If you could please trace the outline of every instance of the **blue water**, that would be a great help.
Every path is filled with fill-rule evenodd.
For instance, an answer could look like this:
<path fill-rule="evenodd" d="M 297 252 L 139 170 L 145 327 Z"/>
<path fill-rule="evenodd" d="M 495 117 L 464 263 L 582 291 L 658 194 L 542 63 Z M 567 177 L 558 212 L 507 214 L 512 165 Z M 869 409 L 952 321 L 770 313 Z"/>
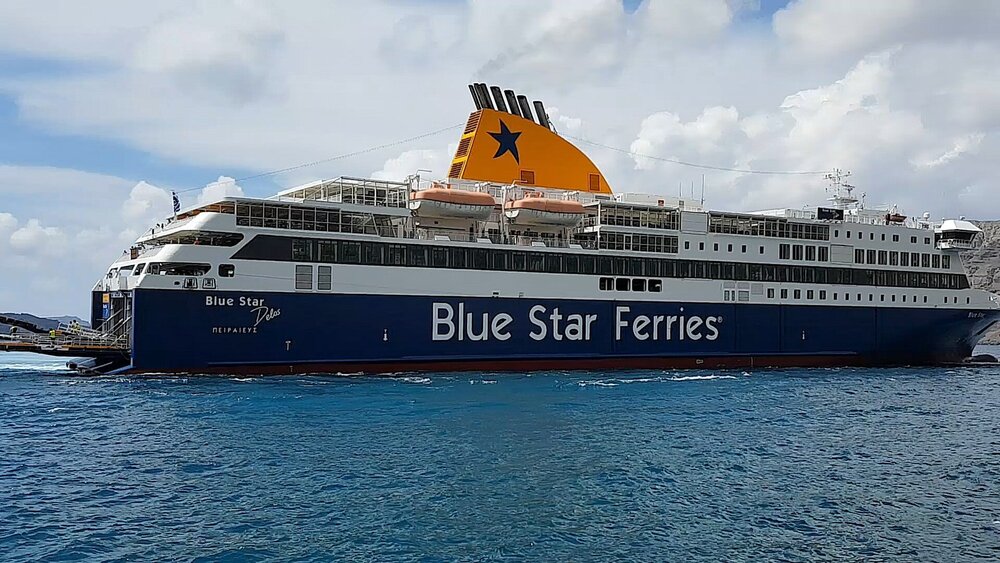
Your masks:
<path fill-rule="evenodd" d="M 61 371 L 59 362 L 12 354 L 0 357 L 0 509 L 0 560 L 371 560 L 888 561 L 964 561 L 1000 559 L 1000 369 L 791 370 L 746 372 L 668 372 L 417 375 L 378 379 L 365 377 L 203 378 L 78 378 Z"/>

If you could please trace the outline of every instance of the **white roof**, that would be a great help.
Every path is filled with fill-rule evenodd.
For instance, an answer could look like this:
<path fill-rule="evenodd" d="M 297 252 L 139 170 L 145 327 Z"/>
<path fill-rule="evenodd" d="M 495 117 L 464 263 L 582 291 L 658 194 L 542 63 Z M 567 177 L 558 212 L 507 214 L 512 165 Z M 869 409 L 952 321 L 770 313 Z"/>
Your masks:
<path fill-rule="evenodd" d="M 940 231 L 957 231 L 978 233 L 983 231 L 974 224 L 965 220 L 953 220 L 949 219 L 944 221 L 938 229 Z"/>

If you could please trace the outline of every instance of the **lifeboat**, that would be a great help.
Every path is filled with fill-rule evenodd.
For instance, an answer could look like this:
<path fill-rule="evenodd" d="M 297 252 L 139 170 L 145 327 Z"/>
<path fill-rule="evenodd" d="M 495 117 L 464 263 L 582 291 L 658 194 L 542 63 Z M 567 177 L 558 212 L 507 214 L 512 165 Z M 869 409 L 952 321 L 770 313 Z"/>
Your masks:
<path fill-rule="evenodd" d="M 495 199 L 487 193 L 449 188 L 435 185 L 434 187 L 414 192 L 411 196 L 410 207 L 416 217 L 454 219 L 463 219 L 485 221 L 489 218 L 496 204 Z"/>
<path fill-rule="evenodd" d="M 508 202 L 505 206 L 505 215 L 513 224 L 528 225 L 572 227 L 577 225 L 585 214 L 585 210 L 581 202 L 575 201 L 547 198 L 538 193 L 529 193 L 524 198 Z"/>

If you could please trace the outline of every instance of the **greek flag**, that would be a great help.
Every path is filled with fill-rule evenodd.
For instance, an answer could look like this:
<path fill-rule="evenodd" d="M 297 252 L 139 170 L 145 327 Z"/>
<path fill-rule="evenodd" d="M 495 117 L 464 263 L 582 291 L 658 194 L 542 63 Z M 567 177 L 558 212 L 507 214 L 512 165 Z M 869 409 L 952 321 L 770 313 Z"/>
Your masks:
<path fill-rule="evenodd" d="M 181 208 L 180 202 L 176 192 L 172 192 L 173 210 L 175 214 L 179 212 Z"/>

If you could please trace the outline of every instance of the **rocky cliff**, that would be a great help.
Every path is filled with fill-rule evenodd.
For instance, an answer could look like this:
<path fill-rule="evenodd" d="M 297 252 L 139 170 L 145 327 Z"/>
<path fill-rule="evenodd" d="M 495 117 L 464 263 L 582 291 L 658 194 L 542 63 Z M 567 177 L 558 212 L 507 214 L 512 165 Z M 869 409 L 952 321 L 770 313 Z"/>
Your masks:
<path fill-rule="evenodd" d="M 970 282 L 973 287 L 1000 294 L 1000 221 L 977 221 L 976 224 L 984 231 L 985 237 L 984 244 L 978 250 L 963 253 L 963 259 L 969 274 Z M 1000 344 L 1000 325 L 987 334 L 982 343 L 987 344 Z"/>

